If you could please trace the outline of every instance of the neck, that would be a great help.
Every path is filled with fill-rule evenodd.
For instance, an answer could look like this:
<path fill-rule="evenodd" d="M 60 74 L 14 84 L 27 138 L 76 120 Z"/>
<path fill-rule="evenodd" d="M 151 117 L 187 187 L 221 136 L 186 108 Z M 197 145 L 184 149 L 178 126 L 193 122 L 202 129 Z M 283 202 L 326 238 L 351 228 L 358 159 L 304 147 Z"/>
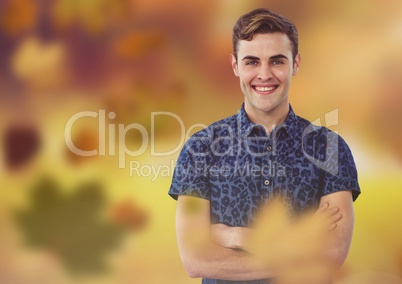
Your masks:
<path fill-rule="evenodd" d="M 278 125 L 284 122 L 289 112 L 289 104 L 287 101 L 268 111 L 266 111 L 255 109 L 250 109 L 246 103 L 245 110 L 250 120 L 254 123 L 263 125 L 267 133 L 271 133 L 274 128 Z"/>

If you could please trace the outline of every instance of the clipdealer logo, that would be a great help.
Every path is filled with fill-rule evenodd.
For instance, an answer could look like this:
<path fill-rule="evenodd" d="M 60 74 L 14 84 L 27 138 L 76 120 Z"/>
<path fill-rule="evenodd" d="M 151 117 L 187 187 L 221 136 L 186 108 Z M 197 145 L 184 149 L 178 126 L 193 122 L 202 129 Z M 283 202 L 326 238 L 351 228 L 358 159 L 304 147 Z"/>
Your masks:
<path fill-rule="evenodd" d="M 132 123 L 127 125 L 111 123 L 106 123 L 106 111 L 101 108 L 98 112 L 92 111 L 84 111 L 76 113 L 70 117 L 65 126 L 64 137 L 66 145 L 70 151 L 79 156 L 103 156 L 107 155 L 112 156 L 118 156 L 118 166 L 122 169 L 126 167 L 126 157 L 137 157 L 142 155 L 150 148 L 150 155 L 153 157 L 159 157 L 168 156 L 177 153 L 182 147 L 185 141 L 189 138 L 190 134 L 194 129 L 207 127 L 202 124 L 195 124 L 190 127 L 186 131 L 183 120 L 176 114 L 169 112 L 151 112 L 150 116 L 151 122 L 150 134 L 144 126 L 138 123 Z M 168 151 L 160 152 L 156 152 L 155 125 L 155 120 L 157 116 L 162 116 L 169 117 L 176 120 L 179 124 L 181 129 L 180 140 L 176 146 Z M 71 135 L 73 126 L 81 119 L 87 117 L 98 119 L 98 129 L 99 133 L 98 140 L 98 149 L 88 150 L 79 149 L 74 143 Z M 128 149 L 125 143 L 128 131 L 138 131 L 141 136 L 141 142 L 139 148 L 135 150 Z M 116 113 L 110 111 L 107 116 L 111 120 L 116 119 Z M 117 154 L 116 151 L 116 139 L 117 141 Z M 108 133 L 106 136 L 106 129 L 108 129 Z M 106 148 L 106 141 L 108 145 Z"/>
<path fill-rule="evenodd" d="M 126 157 L 138 157 L 146 153 L 150 147 L 150 157 L 166 157 L 181 151 L 184 144 L 190 137 L 194 129 L 202 129 L 208 126 L 201 124 L 193 124 L 186 130 L 184 122 L 178 115 L 171 112 L 150 112 L 150 132 L 142 125 L 136 122 L 126 125 L 107 122 L 107 118 L 111 121 L 116 118 L 116 113 L 110 111 L 106 116 L 106 111 L 101 108 L 98 112 L 92 111 L 84 111 L 76 113 L 69 118 L 65 126 L 64 136 L 66 144 L 70 151 L 79 156 L 118 156 L 118 167 L 121 169 L 126 168 Z M 314 120 L 312 124 L 305 128 L 302 134 L 302 147 L 304 156 L 312 162 L 315 166 L 328 172 L 333 175 L 338 174 L 338 135 L 332 132 L 328 132 L 326 137 L 325 160 L 320 160 L 314 157 L 312 153 L 305 150 L 309 134 L 317 130 L 319 126 L 327 126 L 329 127 L 338 125 L 338 108 L 325 114 L 325 123 L 322 123 L 321 119 Z M 228 136 L 213 139 L 211 129 L 206 130 L 206 137 L 190 138 L 192 139 L 211 142 L 211 149 L 207 149 L 201 153 L 192 153 L 201 156 L 211 154 L 216 156 L 239 155 L 240 151 L 235 151 L 242 142 L 241 134 L 233 130 L 230 125 L 224 125 L 213 126 L 227 129 Z M 74 143 L 71 135 L 73 126 L 81 119 L 86 117 L 93 118 L 98 120 L 98 149 L 84 150 L 78 148 Z M 179 142 L 167 151 L 160 152 L 156 151 L 155 126 L 157 116 L 167 119 L 174 119 L 179 124 L 181 132 Z M 152 182 L 159 176 L 165 177 L 172 176 L 176 166 L 173 159 L 167 164 L 142 164 L 136 160 L 129 160 L 130 172 L 130 176 L 134 176 L 152 178 Z M 140 145 L 137 150 L 128 149 L 126 145 L 126 136 L 129 131 L 136 131 L 140 133 L 141 137 Z M 245 151 L 251 155 L 262 155 L 253 151 L 248 147 L 248 143 L 256 139 L 255 137 L 247 137 L 245 142 Z M 219 148 L 214 145 L 223 141 L 227 142 L 231 146 L 224 153 L 219 152 Z M 219 172 L 226 172 L 223 170 L 218 169 Z M 116 140 L 117 142 L 117 153 L 116 150 Z M 277 143 L 273 143 L 274 148 Z M 272 149 L 274 154 L 276 149 Z M 187 150 L 191 152 L 192 148 Z"/>

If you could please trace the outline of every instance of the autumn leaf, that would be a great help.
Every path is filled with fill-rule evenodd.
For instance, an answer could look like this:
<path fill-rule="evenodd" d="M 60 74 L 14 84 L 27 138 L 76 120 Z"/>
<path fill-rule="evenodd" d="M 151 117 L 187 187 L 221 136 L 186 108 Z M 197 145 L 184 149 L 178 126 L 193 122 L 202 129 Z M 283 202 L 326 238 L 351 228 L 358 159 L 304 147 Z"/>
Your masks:
<path fill-rule="evenodd" d="M 107 270 L 105 256 L 117 246 L 124 233 L 123 229 L 102 219 L 100 214 L 105 206 L 105 197 L 99 183 L 94 182 L 79 185 L 72 195 L 67 195 L 62 192 L 58 184 L 52 179 L 44 178 L 35 185 L 31 193 L 31 208 L 17 214 L 17 219 L 27 244 L 35 248 L 50 250 L 55 253 L 71 272 L 80 274 L 91 273 L 97 273 Z"/>

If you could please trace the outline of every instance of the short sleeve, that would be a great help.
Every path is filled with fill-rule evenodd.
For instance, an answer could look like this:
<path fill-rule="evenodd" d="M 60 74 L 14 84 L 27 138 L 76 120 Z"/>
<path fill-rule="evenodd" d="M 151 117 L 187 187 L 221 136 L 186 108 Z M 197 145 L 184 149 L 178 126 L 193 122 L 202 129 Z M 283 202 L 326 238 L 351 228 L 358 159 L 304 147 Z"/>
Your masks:
<path fill-rule="evenodd" d="M 179 195 L 193 196 L 210 200 L 210 186 L 207 168 L 209 157 L 209 151 L 210 149 L 208 141 L 210 140 L 208 136 L 196 132 L 185 144 L 180 154 L 176 164 L 169 193 L 172 198 L 177 199 Z"/>
<path fill-rule="evenodd" d="M 322 179 L 322 195 L 327 195 L 338 191 L 351 190 L 354 202 L 360 194 L 360 188 L 358 182 L 358 176 L 356 166 L 351 152 L 345 141 L 338 135 L 330 131 L 326 133 L 326 141 L 325 146 L 326 159 L 323 165 L 322 172 L 323 170 Z"/>

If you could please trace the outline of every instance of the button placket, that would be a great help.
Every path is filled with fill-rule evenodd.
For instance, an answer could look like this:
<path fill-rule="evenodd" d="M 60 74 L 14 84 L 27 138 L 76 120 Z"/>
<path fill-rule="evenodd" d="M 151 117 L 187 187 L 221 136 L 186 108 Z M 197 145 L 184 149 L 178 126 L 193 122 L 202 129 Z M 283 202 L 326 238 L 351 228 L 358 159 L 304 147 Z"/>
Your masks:
<path fill-rule="evenodd" d="M 267 164 L 268 162 L 269 167 L 273 167 L 272 166 L 272 153 L 271 138 L 272 140 L 271 135 L 269 135 L 269 139 L 267 141 L 265 149 L 268 151 L 267 154 L 266 159 Z M 270 180 L 267 178 L 270 178 L 270 174 L 272 170 L 271 168 L 270 168 L 270 169 L 267 174 L 269 176 L 265 176 L 264 185 L 266 186 L 270 185 Z"/>

